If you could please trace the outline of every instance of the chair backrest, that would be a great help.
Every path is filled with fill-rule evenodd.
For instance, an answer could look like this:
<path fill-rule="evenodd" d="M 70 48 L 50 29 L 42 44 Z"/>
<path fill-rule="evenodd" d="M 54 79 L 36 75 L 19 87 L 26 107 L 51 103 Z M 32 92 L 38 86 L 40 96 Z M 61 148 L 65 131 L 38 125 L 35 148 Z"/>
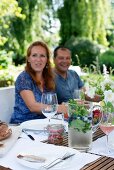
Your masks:
<path fill-rule="evenodd" d="M 5 122 L 8 123 L 9 123 L 11 116 L 13 112 L 15 100 L 15 87 L 13 86 L 9 87 L 6 87 L 0 88 L 0 120 Z"/>

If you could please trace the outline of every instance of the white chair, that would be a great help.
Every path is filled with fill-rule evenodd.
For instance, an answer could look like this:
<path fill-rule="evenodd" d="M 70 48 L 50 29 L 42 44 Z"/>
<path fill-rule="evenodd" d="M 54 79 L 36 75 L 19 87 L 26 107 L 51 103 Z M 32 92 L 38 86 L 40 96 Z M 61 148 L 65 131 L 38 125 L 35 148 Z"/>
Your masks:
<path fill-rule="evenodd" d="M 68 68 L 71 70 L 72 70 L 76 71 L 79 76 L 82 76 L 83 74 L 83 76 L 88 74 L 86 73 L 85 73 L 81 70 L 80 66 L 74 66 L 72 65 Z"/>
<path fill-rule="evenodd" d="M 13 112 L 15 100 L 15 87 L 13 86 L 9 87 L 6 87 L 0 88 L 0 120 L 5 122 L 8 123 L 9 123 L 11 116 Z"/>

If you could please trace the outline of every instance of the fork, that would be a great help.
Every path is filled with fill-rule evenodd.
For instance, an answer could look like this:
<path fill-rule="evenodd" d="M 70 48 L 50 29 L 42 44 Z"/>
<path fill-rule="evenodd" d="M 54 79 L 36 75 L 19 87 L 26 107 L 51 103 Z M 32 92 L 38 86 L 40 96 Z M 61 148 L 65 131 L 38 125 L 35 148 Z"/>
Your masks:
<path fill-rule="evenodd" d="M 43 166 L 43 168 L 47 170 L 51 168 L 57 164 L 63 161 L 64 160 L 65 160 L 75 155 L 76 154 L 65 153 L 65 155 L 64 155 L 60 158 L 58 158 L 54 160 L 50 163 L 47 165 Z"/>

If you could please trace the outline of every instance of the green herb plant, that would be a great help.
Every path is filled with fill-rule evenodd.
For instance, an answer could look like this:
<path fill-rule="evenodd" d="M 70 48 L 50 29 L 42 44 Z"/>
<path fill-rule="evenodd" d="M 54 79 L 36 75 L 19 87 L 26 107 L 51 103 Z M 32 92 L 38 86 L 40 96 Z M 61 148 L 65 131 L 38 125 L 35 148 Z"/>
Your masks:
<path fill-rule="evenodd" d="M 91 130 L 91 117 L 89 116 L 89 112 L 86 107 L 82 104 L 80 104 L 75 100 L 71 99 L 70 101 L 69 99 L 69 119 L 68 123 L 70 128 L 76 129 L 78 131 L 85 133 L 89 130 Z"/>

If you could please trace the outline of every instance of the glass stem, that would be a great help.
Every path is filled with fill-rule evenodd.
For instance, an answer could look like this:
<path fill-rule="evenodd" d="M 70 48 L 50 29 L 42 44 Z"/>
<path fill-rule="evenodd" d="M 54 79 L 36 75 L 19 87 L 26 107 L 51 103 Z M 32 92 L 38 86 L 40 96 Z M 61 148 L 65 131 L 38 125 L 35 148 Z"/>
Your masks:
<path fill-rule="evenodd" d="M 49 126 L 50 124 L 50 118 L 48 118 Z"/>
<path fill-rule="evenodd" d="M 108 154 L 110 153 L 108 146 L 108 135 L 106 135 L 106 146 Z"/>
<path fill-rule="evenodd" d="M 62 123 L 64 126 L 64 113 L 62 113 L 61 117 L 62 115 Z"/>

